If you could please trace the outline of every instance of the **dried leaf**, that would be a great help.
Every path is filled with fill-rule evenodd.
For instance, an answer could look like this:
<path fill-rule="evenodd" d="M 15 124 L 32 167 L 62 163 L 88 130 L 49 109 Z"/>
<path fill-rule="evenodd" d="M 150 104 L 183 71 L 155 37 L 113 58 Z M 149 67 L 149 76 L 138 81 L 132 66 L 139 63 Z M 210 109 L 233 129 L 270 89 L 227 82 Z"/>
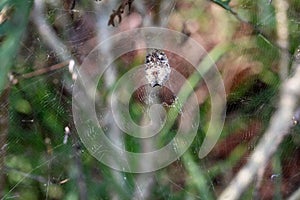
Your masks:
<path fill-rule="evenodd" d="M 131 6 L 134 0 L 125 0 L 118 8 L 117 10 L 112 10 L 113 13 L 110 16 L 110 18 L 108 22 L 108 26 L 110 25 L 114 26 L 116 25 L 115 22 L 115 18 L 118 17 L 118 23 L 121 23 L 122 19 L 122 14 L 123 14 L 126 7 L 127 5 L 128 7 L 129 13 L 131 9 Z"/>

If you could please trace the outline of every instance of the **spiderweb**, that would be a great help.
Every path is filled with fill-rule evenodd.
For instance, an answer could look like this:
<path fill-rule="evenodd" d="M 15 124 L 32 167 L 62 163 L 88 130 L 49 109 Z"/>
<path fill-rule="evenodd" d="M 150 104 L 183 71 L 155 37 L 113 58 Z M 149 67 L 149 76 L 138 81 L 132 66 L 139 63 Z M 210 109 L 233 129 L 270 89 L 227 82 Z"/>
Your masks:
<path fill-rule="evenodd" d="M 274 34 L 276 23 L 275 11 L 272 2 L 262 1 L 255 3 L 247 1 L 238 1 L 232 6 L 242 18 L 255 24 L 264 34 L 252 34 L 253 30 L 250 26 L 237 20 L 223 9 L 209 1 L 182 1 L 139 1 L 134 1 L 129 12 L 127 7 L 122 14 L 122 21 L 116 20 L 116 27 L 107 26 L 112 9 L 117 9 L 121 2 L 115 1 L 77 1 L 71 15 L 58 1 L 47 1 L 43 15 L 56 35 L 68 48 L 55 51 L 48 46 L 31 19 L 20 43 L 20 48 L 12 68 L 9 98 L 1 103 L 1 108 L 8 110 L 9 132 L 1 141 L 1 156 L 5 157 L 5 161 L 1 160 L 3 180 L 0 184 L 1 199 L 181 199 L 216 199 L 234 175 L 246 162 L 269 123 L 270 119 L 276 108 L 279 95 L 280 80 L 277 68 L 279 51 L 275 44 L 276 38 Z M 72 108 L 72 98 L 75 81 L 79 79 L 77 74 L 79 67 L 94 48 L 114 34 L 135 28 L 153 25 L 173 29 L 188 36 L 183 40 L 178 39 L 181 51 L 190 56 L 192 62 L 201 63 L 207 54 L 197 51 L 187 44 L 189 40 L 197 41 L 208 53 L 215 52 L 220 56 L 213 60 L 220 71 L 226 92 L 227 99 L 225 124 L 218 142 L 206 157 L 200 159 L 198 155 L 206 135 L 212 114 L 213 97 L 210 96 L 209 85 L 199 73 L 189 82 L 196 82 L 193 92 L 196 98 L 199 117 L 197 132 L 190 145 L 183 155 L 168 165 L 156 171 L 139 174 L 114 170 L 97 160 L 94 155 L 85 145 L 74 122 Z M 160 136 L 152 143 L 146 139 L 140 140 L 133 135 L 127 135 L 112 120 L 113 112 L 109 100 L 114 98 L 114 90 L 125 93 L 128 85 L 118 84 L 122 77 L 136 66 L 144 64 L 146 52 L 145 41 L 137 40 L 137 50 L 126 52 L 112 61 L 95 87 L 99 95 L 92 94 L 96 102 L 95 108 L 98 120 L 106 136 L 121 149 L 137 153 L 169 144 L 176 135 L 176 131 L 180 128 L 181 117 L 189 106 L 184 107 L 189 98 L 182 100 L 175 79 L 170 85 L 177 88 L 175 94 L 167 86 L 158 93 L 154 93 L 161 101 L 163 111 L 154 107 L 149 109 L 149 85 L 145 84 L 133 91 L 127 103 L 129 116 L 136 124 L 145 126 L 151 122 L 151 116 L 162 124 L 170 112 L 175 116 L 167 134 Z M 256 194 L 261 199 L 288 198 L 300 186 L 299 128 L 296 120 L 289 136 L 285 139 L 260 176 L 256 178 L 250 189 L 245 192 L 243 198 L 250 199 Z M 186 78 L 194 74 L 195 68 L 180 55 L 170 51 L 165 51 L 172 69 Z M 298 44 L 299 26 L 300 21 L 297 10 L 299 6 L 297 2 L 290 2 L 289 19 L 291 52 L 295 50 Z M 132 45 L 125 41 L 120 41 L 120 45 L 107 54 L 108 46 L 98 50 L 105 56 L 111 56 L 125 45 Z M 159 162 L 163 157 L 153 161 L 144 159 L 134 160 L 140 168 L 151 168 L 152 162 Z M 71 54 L 76 63 L 60 59 L 66 52 Z M 93 77 L 98 68 L 90 67 L 86 72 L 88 76 Z M 185 143 L 179 138 L 174 149 L 179 151 Z M 142 80 L 143 72 L 135 72 L 136 77 L 131 83 Z M 124 157 L 117 155 L 109 158 L 117 164 Z M 108 155 L 107 149 L 102 149 L 98 146 L 94 152 L 101 151 L 104 155 Z M 233 45 L 228 49 L 218 45 L 227 42 Z M 208 70 L 206 75 L 207 79 L 213 80 L 213 74 Z M 193 121 L 194 112 L 185 116 Z M 187 128 L 184 123 L 181 128 L 188 131 L 192 125 Z M 91 136 L 95 126 L 89 125 Z M 92 143 L 98 139 L 89 137 Z M 105 11 L 101 10 L 102 6 L 107 6 Z M 92 62 L 86 65 L 96 66 Z M 219 86 L 214 85 L 216 92 Z M 122 97 L 121 92 L 116 98 Z"/>

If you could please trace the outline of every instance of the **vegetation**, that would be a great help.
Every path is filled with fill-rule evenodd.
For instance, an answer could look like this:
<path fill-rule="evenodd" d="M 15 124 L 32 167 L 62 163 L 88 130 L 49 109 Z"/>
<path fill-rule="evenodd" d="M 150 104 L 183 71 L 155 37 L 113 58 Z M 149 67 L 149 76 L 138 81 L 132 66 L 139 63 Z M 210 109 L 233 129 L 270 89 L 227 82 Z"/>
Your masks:
<path fill-rule="evenodd" d="M 243 167 L 251 165 L 252 153 L 261 149 L 267 153 L 266 163 L 254 167 L 252 177 L 243 176 L 250 182 L 239 190 L 240 194 L 231 199 L 299 199 L 300 181 L 300 138 L 299 129 L 300 111 L 297 107 L 297 102 L 292 101 L 291 109 L 280 113 L 287 96 L 291 93 L 291 98 L 299 98 L 297 78 L 297 71 L 300 60 L 299 40 L 300 30 L 300 2 L 295 0 L 265 0 L 249 1 L 245 0 L 223 1 L 219 0 L 205 1 L 176 0 L 142 1 L 125 0 L 113 1 L 88 0 L 84 1 L 66 0 L 56 1 L 28 0 L 24 1 L 2 0 L 0 6 L 0 198 L 8 199 L 96 199 L 222 199 L 226 188 L 234 185 L 232 181 Z M 182 42 L 181 51 L 193 58 L 198 59 L 198 68 L 206 75 L 212 68 L 207 56 L 203 55 L 186 45 L 188 40 L 192 39 L 204 48 L 220 72 L 226 93 L 226 117 L 220 138 L 208 155 L 200 159 L 198 154 L 205 137 L 212 112 L 212 100 L 207 89 L 207 84 L 191 64 L 179 55 L 166 51 L 170 65 L 186 78 L 194 90 L 182 89 L 178 95 L 182 107 L 192 93 L 196 95 L 200 118 L 196 136 L 187 151 L 176 162 L 156 171 L 143 174 L 116 171 L 98 161 L 88 150 L 77 133 L 72 110 L 72 98 L 74 83 L 80 75 L 77 71 L 89 53 L 100 43 L 117 33 L 147 26 L 164 27 L 187 35 L 187 40 Z M 99 117 L 106 135 L 117 143 L 124 138 L 124 146 L 129 152 L 143 152 L 145 143 L 140 143 L 138 139 L 130 136 L 120 137 L 110 123 L 113 119 L 110 110 L 109 101 L 117 82 L 125 73 L 144 62 L 146 49 L 137 49 L 117 57 L 98 82 L 97 90 L 101 95 L 97 100 L 99 105 L 98 112 L 105 115 Z M 165 108 L 170 117 L 162 131 L 163 135 L 158 138 L 157 146 L 164 146 L 170 142 L 178 129 L 180 108 L 173 109 L 169 101 L 176 98 L 165 91 L 158 95 L 166 103 Z M 137 90 L 131 99 L 129 108 L 132 119 L 138 124 L 146 121 L 145 116 L 144 92 Z M 265 150 L 261 143 L 269 132 L 277 131 L 282 132 Z M 100 49 L 107 56 L 114 57 L 114 51 L 107 48 Z M 279 129 L 273 128 L 278 112 L 281 121 Z M 155 161 L 141 160 L 139 164 L 150 164 Z M 137 45 L 142 45 L 144 41 L 137 41 Z M 90 76 L 95 71 L 91 67 Z M 294 117 L 287 115 L 291 111 Z"/>

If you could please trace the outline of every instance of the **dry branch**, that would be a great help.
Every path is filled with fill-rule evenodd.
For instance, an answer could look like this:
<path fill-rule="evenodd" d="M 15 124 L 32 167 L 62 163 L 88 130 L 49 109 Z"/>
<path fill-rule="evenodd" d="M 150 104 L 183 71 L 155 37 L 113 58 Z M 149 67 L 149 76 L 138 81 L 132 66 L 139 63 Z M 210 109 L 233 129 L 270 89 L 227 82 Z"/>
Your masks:
<path fill-rule="evenodd" d="M 117 10 L 112 10 L 112 14 L 111 14 L 108 22 L 108 26 L 110 25 L 115 26 L 115 19 L 117 16 L 118 22 L 119 24 L 122 20 L 122 14 L 123 14 L 126 7 L 127 5 L 128 7 L 129 13 L 131 9 L 131 6 L 134 0 L 125 0 L 125 1 L 121 3 L 121 6 L 120 4 Z"/>
<path fill-rule="evenodd" d="M 300 187 L 287 199 L 290 200 L 299 200 L 300 198 Z"/>
<path fill-rule="evenodd" d="M 300 94 L 300 65 L 298 62 L 296 68 L 294 76 L 283 83 L 281 90 L 280 100 L 277 111 L 273 116 L 269 127 L 260 141 L 256 149 L 252 154 L 248 162 L 238 173 L 228 186 L 219 197 L 220 200 L 227 199 L 233 200 L 239 198 L 253 180 L 255 176 L 261 168 L 264 168 L 272 156 L 276 151 L 283 140 L 289 133 L 289 130 L 293 124 L 292 122 L 292 118 L 295 111 Z"/>
<path fill-rule="evenodd" d="M 236 19 L 242 23 L 247 25 L 247 26 L 251 27 L 254 33 L 255 34 L 259 35 L 270 44 L 275 47 L 284 52 L 286 52 L 288 58 L 292 57 L 292 56 L 289 52 L 285 45 L 281 45 L 273 41 L 266 35 L 262 29 L 261 29 L 256 25 L 251 22 L 244 19 L 235 11 L 230 8 L 231 7 L 226 8 L 222 6 L 221 7 L 225 9 L 231 13 Z M 221 5 L 215 2 L 217 1 L 211 0 L 209 0 L 212 2 L 220 6 Z M 284 7 L 283 9 L 285 9 Z"/>
<path fill-rule="evenodd" d="M 283 50 L 280 53 L 280 58 L 279 67 L 281 79 L 283 80 L 288 77 L 289 56 L 288 51 L 289 45 L 288 38 L 289 40 L 288 21 L 287 13 L 289 5 L 287 1 L 283 0 L 275 0 L 274 2 L 274 6 L 276 11 L 277 33 L 277 42 L 278 46 Z"/>
<path fill-rule="evenodd" d="M 74 76 L 73 66 L 76 70 L 78 65 L 75 61 L 76 59 L 72 56 L 67 47 L 56 35 L 54 31 L 45 19 L 44 13 L 45 11 L 45 7 L 44 0 L 34 0 L 34 8 L 32 14 L 32 20 L 36 27 L 40 36 L 41 36 L 46 45 L 55 52 L 62 62 L 56 65 L 52 66 L 52 68 L 46 69 L 42 69 L 37 71 L 32 74 L 26 74 L 27 78 L 34 76 L 37 74 L 41 74 L 45 73 L 49 70 L 54 70 L 65 66 L 67 60 L 70 68 L 71 62 L 74 62 L 71 70 L 69 67 L 70 73 Z M 87 199 L 88 194 L 87 193 L 87 188 L 84 175 L 81 158 L 76 153 L 77 149 L 77 145 L 74 145 L 75 157 L 75 163 L 78 173 L 76 174 L 78 190 L 80 199 Z"/>
<path fill-rule="evenodd" d="M 71 60 L 77 60 L 73 58 L 66 45 L 64 45 L 61 41 L 56 35 L 54 31 L 45 19 L 44 12 L 45 5 L 43 0 L 37 0 L 35 1 L 34 2 L 34 7 L 31 18 L 37 29 L 39 34 L 48 47 L 54 51 L 60 59 L 62 61 Z M 77 64 L 74 66 L 78 66 Z"/>

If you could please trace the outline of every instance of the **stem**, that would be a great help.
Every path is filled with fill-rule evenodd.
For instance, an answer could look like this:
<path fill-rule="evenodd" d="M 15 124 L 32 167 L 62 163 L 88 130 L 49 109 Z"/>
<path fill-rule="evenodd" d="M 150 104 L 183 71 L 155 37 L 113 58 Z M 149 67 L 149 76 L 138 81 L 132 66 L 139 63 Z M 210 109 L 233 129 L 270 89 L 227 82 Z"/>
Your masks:
<path fill-rule="evenodd" d="M 9 131 L 9 108 L 8 103 L 9 105 L 9 99 L 10 87 L 6 87 L 6 89 L 1 93 L 0 98 L 0 103 L 1 101 L 0 108 L 0 191 L 3 192 L 5 191 L 5 180 L 4 164 L 6 152 L 8 129 Z M 2 196 L 5 194 L 1 194 L 0 192 L 0 196 Z"/>
<path fill-rule="evenodd" d="M 220 200 L 227 199 L 232 199 L 230 200 L 238 199 L 247 188 L 250 183 L 252 182 L 254 177 L 257 173 L 259 169 L 264 168 L 271 157 L 276 151 L 283 140 L 289 133 L 289 130 L 292 125 L 292 119 L 294 112 L 296 108 L 297 102 L 300 95 L 300 65 L 298 62 L 296 71 L 294 76 L 286 81 L 283 85 L 281 89 L 281 95 L 279 104 L 278 109 L 271 119 L 271 123 L 269 127 L 260 141 L 256 149 L 252 154 L 247 164 L 240 170 L 236 176 L 231 182 L 227 188 L 223 191 L 219 198 Z"/>

